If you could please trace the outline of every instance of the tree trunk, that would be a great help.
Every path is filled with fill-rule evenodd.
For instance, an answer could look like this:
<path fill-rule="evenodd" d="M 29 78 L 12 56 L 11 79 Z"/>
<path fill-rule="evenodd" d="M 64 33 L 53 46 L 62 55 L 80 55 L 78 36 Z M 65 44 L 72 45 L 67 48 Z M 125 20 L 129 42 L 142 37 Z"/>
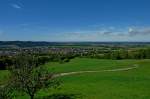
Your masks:
<path fill-rule="evenodd" d="M 34 95 L 30 95 L 30 99 L 34 99 Z"/>

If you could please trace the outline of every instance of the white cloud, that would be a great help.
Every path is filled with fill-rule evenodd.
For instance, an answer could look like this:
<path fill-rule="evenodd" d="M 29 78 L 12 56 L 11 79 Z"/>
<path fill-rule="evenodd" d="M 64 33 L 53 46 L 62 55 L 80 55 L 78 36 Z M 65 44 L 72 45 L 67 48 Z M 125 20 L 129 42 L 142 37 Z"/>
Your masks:
<path fill-rule="evenodd" d="M 129 28 L 128 31 L 131 32 L 133 31 L 133 28 Z"/>
<path fill-rule="evenodd" d="M 17 9 L 21 9 L 22 7 L 20 5 L 16 4 L 11 4 L 12 7 Z"/>
<path fill-rule="evenodd" d="M 108 28 L 96 30 L 87 31 L 85 30 L 75 31 L 63 33 L 59 33 L 53 38 L 58 38 L 63 41 L 63 40 L 66 41 L 66 40 L 69 41 L 140 41 L 149 40 L 150 31 L 150 27 L 132 27 L 118 28 L 114 27 L 112 28 L 108 27 Z"/>
<path fill-rule="evenodd" d="M 129 28 L 128 32 L 129 36 L 137 36 L 140 35 L 138 36 L 146 35 L 150 35 L 150 27 L 132 27 L 134 28 Z"/>

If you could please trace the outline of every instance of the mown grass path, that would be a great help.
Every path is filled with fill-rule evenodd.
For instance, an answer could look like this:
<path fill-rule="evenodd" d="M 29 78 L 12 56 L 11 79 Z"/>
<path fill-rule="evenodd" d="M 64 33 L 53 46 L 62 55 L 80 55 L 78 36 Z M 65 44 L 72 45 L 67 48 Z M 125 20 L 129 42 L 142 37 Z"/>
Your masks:
<path fill-rule="evenodd" d="M 125 68 L 109 69 L 107 70 L 93 71 L 81 71 L 73 72 L 69 72 L 56 74 L 55 73 L 54 77 L 58 77 L 70 75 L 79 74 L 84 73 L 88 73 L 101 72 L 112 72 L 121 71 L 125 71 L 138 68 L 140 66 L 136 64 L 131 67 Z"/>

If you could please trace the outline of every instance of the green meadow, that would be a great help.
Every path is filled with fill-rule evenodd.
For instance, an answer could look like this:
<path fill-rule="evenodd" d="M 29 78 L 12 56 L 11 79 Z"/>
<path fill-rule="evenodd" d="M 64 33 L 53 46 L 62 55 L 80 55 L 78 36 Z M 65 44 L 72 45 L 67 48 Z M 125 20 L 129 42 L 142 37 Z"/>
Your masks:
<path fill-rule="evenodd" d="M 42 97 L 46 97 L 43 99 L 150 99 L 150 60 L 102 60 L 98 59 L 78 58 L 74 58 L 76 59 L 72 59 L 70 62 L 64 63 L 50 62 L 44 65 L 48 70 L 57 73 L 66 73 L 70 72 L 87 71 L 96 71 L 109 70 L 116 69 L 133 67 L 134 65 L 138 65 L 138 68 L 130 69 L 132 70 L 120 71 L 110 71 L 91 73 L 85 73 L 68 75 L 60 77 L 57 78 L 62 81 L 62 85 L 57 89 L 44 89 L 39 92 L 36 96 L 37 99 L 42 99 Z M 0 75 L 1 83 L 4 79 L 8 78 L 8 71 L 0 71 Z M 18 97 L 14 99 L 28 99 L 27 95 L 22 94 L 18 94 Z"/>

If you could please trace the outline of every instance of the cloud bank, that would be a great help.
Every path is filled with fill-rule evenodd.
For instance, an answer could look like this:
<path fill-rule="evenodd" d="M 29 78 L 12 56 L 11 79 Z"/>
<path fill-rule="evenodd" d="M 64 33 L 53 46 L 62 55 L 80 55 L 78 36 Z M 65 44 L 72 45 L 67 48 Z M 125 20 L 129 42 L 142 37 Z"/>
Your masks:
<path fill-rule="evenodd" d="M 18 26 L 20 27 L 13 28 L 15 29 L 3 30 L 6 32 L 4 36 L 3 34 L 4 33 L 0 31 L 0 39 L 3 40 L 7 39 L 8 40 L 22 40 L 27 39 L 25 40 L 46 41 L 150 41 L 150 26 L 145 27 L 143 26 L 136 26 L 118 27 L 100 27 L 98 30 L 97 28 L 95 29 L 89 27 L 87 28 L 76 30 L 69 31 L 69 30 L 66 32 L 62 30 L 63 31 L 52 31 L 49 27 L 45 28 L 34 27 L 30 26 L 27 24 L 22 24 Z M 38 36 L 37 34 L 38 32 Z M 5 39 L 4 37 L 5 35 Z"/>
<path fill-rule="evenodd" d="M 54 38 L 59 38 L 61 41 L 61 39 L 64 40 L 73 41 L 71 40 L 75 41 L 79 41 L 77 40 L 82 41 L 146 41 L 150 40 L 150 27 L 128 27 L 120 29 L 116 28 L 105 28 L 98 30 L 89 31 L 83 30 L 71 32 L 62 33 L 56 34 Z"/>
<path fill-rule="evenodd" d="M 129 31 L 128 32 L 129 36 L 133 36 L 142 35 L 140 36 L 145 35 L 150 35 L 150 27 L 139 28 L 135 27 L 136 28 L 129 28 Z"/>

